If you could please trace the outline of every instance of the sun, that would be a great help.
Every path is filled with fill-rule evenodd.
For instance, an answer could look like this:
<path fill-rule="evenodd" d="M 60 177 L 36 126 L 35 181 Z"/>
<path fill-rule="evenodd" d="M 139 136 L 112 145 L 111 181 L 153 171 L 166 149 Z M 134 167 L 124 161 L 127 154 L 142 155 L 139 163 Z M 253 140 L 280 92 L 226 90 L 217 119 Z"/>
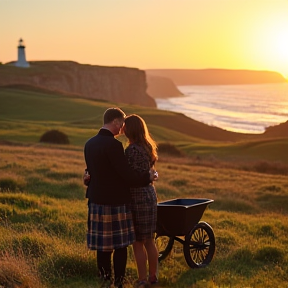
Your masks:
<path fill-rule="evenodd" d="M 272 68 L 273 66 L 273 70 L 280 72 L 286 79 L 288 75 L 288 20 L 280 22 L 275 22 L 278 24 L 271 27 L 275 28 L 268 30 L 267 38 L 266 43 L 267 46 L 266 51 L 267 61 Z"/>
<path fill-rule="evenodd" d="M 288 74 L 288 17 L 276 17 L 274 14 L 274 18 L 266 21 L 262 19 L 257 24 L 250 39 L 253 49 L 253 57 L 252 61 L 258 66 L 271 70 L 279 72 L 287 78 Z"/>
<path fill-rule="evenodd" d="M 287 25 L 276 28 L 275 29 L 275 30 L 271 32 L 270 37 L 270 45 L 268 45 L 268 49 L 269 47 L 270 49 L 271 54 L 275 56 L 275 58 L 276 58 L 283 61 L 287 61 L 288 59 L 288 23 L 287 21 Z"/>

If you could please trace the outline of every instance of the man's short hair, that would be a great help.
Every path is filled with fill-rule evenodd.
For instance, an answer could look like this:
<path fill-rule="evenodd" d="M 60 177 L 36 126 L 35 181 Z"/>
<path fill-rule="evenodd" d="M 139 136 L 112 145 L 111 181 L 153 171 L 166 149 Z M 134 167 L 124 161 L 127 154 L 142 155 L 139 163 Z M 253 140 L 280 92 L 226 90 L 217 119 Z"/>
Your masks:
<path fill-rule="evenodd" d="M 105 125 L 106 124 L 111 123 L 114 119 L 118 119 L 119 118 L 123 119 L 127 116 L 126 115 L 120 108 L 116 107 L 114 108 L 108 108 L 104 113 L 103 120 Z"/>

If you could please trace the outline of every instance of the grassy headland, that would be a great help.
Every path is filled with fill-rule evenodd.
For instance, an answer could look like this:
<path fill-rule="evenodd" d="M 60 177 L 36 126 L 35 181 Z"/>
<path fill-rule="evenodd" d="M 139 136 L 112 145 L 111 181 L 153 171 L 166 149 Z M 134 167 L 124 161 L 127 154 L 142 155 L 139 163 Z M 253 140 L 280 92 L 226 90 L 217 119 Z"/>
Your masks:
<path fill-rule="evenodd" d="M 186 263 L 180 246 L 176 244 L 170 256 L 159 265 L 160 283 L 157 287 L 240 287 L 286 287 L 288 279 L 288 223 L 287 216 L 288 212 L 287 151 L 287 138 L 261 139 L 254 136 L 241 135 L 237 142 L 204 140 L 174 128 L 168 124 L 184 121 L 180 114 L 133 106 L 68 97 L 57 94 L 34 91 L 0 88 L 0 95 L 0 243 L 0 287 L 63 287 L 97 287 L 95 254 L 87 251 L 85 240 L 86 222 L 86 210 L 85 188 L 82 184 L 82 173 L 85 166 L 83 156 L 83 145 L 88 138 L 94 135 L 102 124 L 102 113 L 111 105 L 120 106 L 127 114 L 137 113 L 145 119 L 153 136 L 160 144 L 167 143 L 181 152 L 179 156 L 172 156 L 173 149 L 160 150 L 160 158 L 157 167 L 160 177 L 156 186 L 159 201 L 174 198 L 208 198 L 216 200 L 205 210 L 202 220 L 207 222 L 213 227 L 216 239 L 216 253 L 210 265 L 203 269 L 190 269 Z M 40 136 L 49 129 L 57 129 L 67 134 L 71 145 L 51 145 L 39 143 Z M 127 273 L 129 288 L 136 277 L 136 268 L 130 247 Z M 186 130 L 196 129 L 192 120 Z"/>

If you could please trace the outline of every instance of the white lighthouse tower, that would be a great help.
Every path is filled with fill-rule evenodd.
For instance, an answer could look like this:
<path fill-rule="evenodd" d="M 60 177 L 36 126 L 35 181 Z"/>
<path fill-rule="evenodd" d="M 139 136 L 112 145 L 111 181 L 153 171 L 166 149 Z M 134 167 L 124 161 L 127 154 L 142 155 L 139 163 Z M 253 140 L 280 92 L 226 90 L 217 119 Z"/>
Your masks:
<path fill-rule="evenodd" d="M 15 66 L 19 67 L 23 67 L 25 68 L 30 67 L 29 63 L 26 61 L 25 52 L 25 48 L 24 43 L 22 39 L 19 40 L 18 51 L 18 59 L 16 63 L 15 62 Z"/>

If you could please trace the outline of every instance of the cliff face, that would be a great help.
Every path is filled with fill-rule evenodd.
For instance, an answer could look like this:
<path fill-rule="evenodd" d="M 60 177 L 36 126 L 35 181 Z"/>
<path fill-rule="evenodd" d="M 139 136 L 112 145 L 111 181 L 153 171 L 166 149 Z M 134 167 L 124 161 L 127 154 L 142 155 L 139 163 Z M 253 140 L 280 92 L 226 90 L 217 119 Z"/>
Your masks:
<path fill-rule="evenodd" d="M 151 107 L 157 107 L 154 99 L 149 96 L 146 91 L 147 88 L 145 72 L 135 68 L 117 67 L 111 67 L 87 65 L 79 64 L 75 62 L 53 61 L 38 61 L 34 62 L 30 62 L 31 68 L 20 68 L 9 65 L 0 65 L 0 86 L 13 85 L 27 85 L 58 92 L 93 99 L 105 100 L 119 103 L 123 103 Z"/>
<path fill-rule="evenodd" d="M 271 71 L 240 70 L 218 69 L 176 69 L 151 69 L 149 70 L 145 70 L 147 75 L 152 76 L 158 76 L 170 78 L 177 86 L 186 85 L 226 85 L 249 84 L 276 83 L 283 83 L 288 81 L 279 73 Z"/>
<path fill-rule="evenodd" d="M 147 75 L 147 86 L 148 84 L 147 92 L 151 97 L 155 98 L 159 98 L 178 97 L 183 96 L 183 95 L 178 89 L 171 79 L 164 77 L 155 76 Z"/>

